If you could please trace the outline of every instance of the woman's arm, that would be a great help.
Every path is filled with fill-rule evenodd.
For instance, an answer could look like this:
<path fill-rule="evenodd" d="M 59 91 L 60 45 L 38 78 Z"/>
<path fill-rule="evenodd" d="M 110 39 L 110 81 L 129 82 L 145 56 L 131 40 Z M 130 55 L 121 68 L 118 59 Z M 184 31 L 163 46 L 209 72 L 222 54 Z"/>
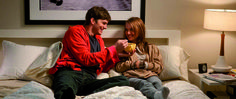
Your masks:
<path fill-rule="evenodd" d="M 163 62 L 162 57 L 159 50 L 157 46 L 153 45 L 149 47 L 150 51 L 149 49 L 149 57 L 148 55 L 149 59 L 149 62 L 147 62 L 148 67 L 147 65 L 146 68 L 147 69 L 157 73 L 158 75 L 163 69 Z"/>
<path fill-rule="evenodd" d="M 118 72 L 125 72 L 127 70 L 131 69 L 130 66 L 132 64 L 131 61 L 126 61 L 124 62 L 118 62 L 115 67 L 115 70 Z"/>
<path fill-rule="evenodd" d="M 124 72 L 128 70 L 132 69 L 132 67 L 134 64 L 134 62 L 127 58 L 120 59 L 121 61 L 116 64 L 115 69 L 117 72 Z"/>

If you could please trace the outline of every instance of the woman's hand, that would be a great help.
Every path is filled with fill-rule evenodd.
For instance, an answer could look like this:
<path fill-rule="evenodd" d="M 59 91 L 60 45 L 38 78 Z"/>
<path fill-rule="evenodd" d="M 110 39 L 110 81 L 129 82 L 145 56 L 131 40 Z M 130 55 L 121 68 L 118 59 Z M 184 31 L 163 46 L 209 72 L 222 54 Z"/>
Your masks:
<path fill-rule="evenodd" d="M 139 61 L 139 60 L 135 62 L 131 68 L 134 69 L 144 69 L 145 67 L 145 62 L 143 61 Z"/>
<path fill-rule="evenodd" d="M 135 64 L 135 69 L 139 69 L 140 67 L 139 68 L 140 62 L 141 61 L 136 61 Z"/>

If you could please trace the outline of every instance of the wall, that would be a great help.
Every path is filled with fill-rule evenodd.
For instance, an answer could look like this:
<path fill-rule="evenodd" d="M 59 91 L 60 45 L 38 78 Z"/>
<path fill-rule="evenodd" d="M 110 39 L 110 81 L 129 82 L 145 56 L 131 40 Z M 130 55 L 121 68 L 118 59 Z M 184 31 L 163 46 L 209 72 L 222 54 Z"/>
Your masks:
<path fill-rule="evenodd" d="M 175 29 L 181 30 L 182 34 L 181 35 L 181 45 L 191 56 L 189 63 L 189 68 L 197 68 L 197 64 L 204 62 L 208 63 L 208 66 L 215 64 L 217 59 L 219 55 L 220 43 L 220 31 L 214 31 L 203 29 L 203 21 L 204 9 L 213 8 L 217 8 L 236 9 L 236 0 L 146 0 L 146 28 L 151 30 L 160 29 L 160 30 L 164 29 L 177 30 Z M 24 0 L 0 0 L 0 29 L 12 29 L 35 30 L 48 30 L 67 29 L 68 25 L 24 25 Z M 226 62 L 230 65 L 234 66 L 236 69 L 236 46 L 233 45 L 236 43 L 236 32 L 226 32 L 225 43 L 225 54 Z M 22 44 L 36 44 L 41 45 L 37 43 L 39 41 L 45 43 L 43 46 L 48 46 L 53 42 L 59 39 L 30 39 L 0 38 L 0 42 L 5 39 L 16 41 Z M 119 25 L 109 25 L 107 29 L 123 29 L 123 26 Z"/>

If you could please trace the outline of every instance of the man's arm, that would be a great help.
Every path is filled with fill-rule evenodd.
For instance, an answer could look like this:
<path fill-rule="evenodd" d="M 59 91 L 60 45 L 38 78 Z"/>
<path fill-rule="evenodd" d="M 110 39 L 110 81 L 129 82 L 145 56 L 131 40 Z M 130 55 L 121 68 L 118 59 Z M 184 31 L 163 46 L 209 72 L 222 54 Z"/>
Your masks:
<path fill-rule="evenodd" d="M 106 63 L 107 61 L 117 55 L 116 49 L 113 47 L 109 47 L 105 49 L 100 51 L 100 52 L 91 53 L 89 44 L 90 45 L 88 37 L 88 34 L 85 33 L 87 32 L 80 29 L 74 28 L 69 28 L 65 36 L 67 36 L 66 39 L 64 39 L 68 46 L 68 50 L 71 55 L 73 55 L 73 56 L 81 65 L 86 66 L 94 66 L 94 65 Z"/>
<path fill-rule="evenodd" d="M 128 45 L 128 44 L 127 40 L 118 40 L 114 46 L 108 47 L 103 50 L 102 50 L 99 52 L 92 53 L 90 52 L 89 41 L 86 36 L 89 36 L 85 33 L 82 32 L 85 32 L 79 29 L 74 28 L 70 28 L 67 32 L 70 32 L 65 36 L 68 36 L 67 39 L 65 39 L 68 45 L 69 50 L 70 52 L 76 59 L 79 63 L 85 66 L 93 66 L 99 64 L 103 64 L 111 60 L 116 63 L 117 62 L 119 61 L 117 52 L 118 53 L 123 53 L 124 48 Z M 104 44 L 99 44 L 102 45 L 104 46 Z M 128 56 L 127 54 L 126 56 Z M 80 33 L 81 32 L 83 33 Z"/>

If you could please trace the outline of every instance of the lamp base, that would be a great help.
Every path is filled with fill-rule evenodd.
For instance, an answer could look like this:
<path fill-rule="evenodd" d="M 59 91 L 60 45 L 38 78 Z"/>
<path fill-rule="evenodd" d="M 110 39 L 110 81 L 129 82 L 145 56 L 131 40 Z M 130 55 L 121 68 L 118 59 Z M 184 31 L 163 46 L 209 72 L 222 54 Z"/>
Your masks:
<path fill-rule="evenodd" d="M 224 56 L 219 56 L 218 60 L 217 61 L 216 65 L 213 65 L 211 66 L 214 72 L 220 72 L 225 73 L 226 72 L 230 72 L 230 71 L 232 68 L 232 66 L 230 66 L 226 65 L 225 61 Z"/>
<path fill-rule="evenodd" d="M 211 67 L 215 73 L 216 72 L 225 73 L 230 72 L 230 71 L 232 68 L 232 66 L 230 66 L 218 67 L 214 65 L 211 66 Z"/>

